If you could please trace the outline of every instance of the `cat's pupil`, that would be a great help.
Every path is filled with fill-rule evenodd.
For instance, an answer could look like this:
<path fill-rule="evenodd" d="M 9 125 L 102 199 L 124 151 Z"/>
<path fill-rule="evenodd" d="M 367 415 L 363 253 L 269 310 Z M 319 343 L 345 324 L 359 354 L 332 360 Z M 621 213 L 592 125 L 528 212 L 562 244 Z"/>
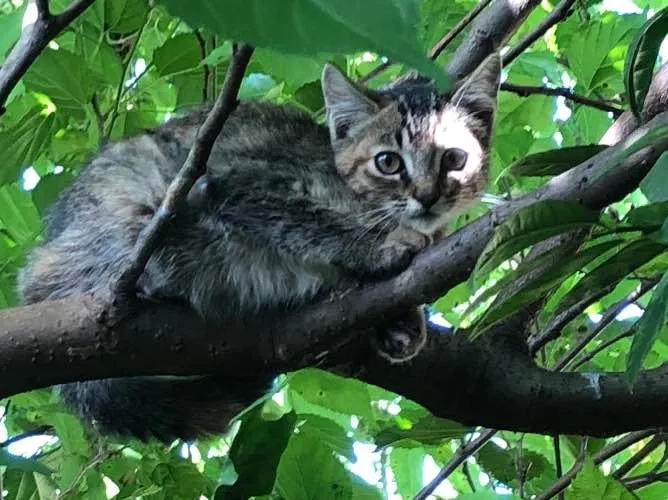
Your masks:
<path fill-rule="evenodd" d="M 463 169 L 466 163 L 468 155 L 465 151 L 459 148 L 451 148 L 446 150 L 443 154 L 441 162 L 444 169 L 452 171 L 458 171 Z"/>
<path fill-rule="evenodd" d="M 403 160 L 399 154 L 394 152 L 381 152 L 376 155 L 374 161 L 379 172 L 385 175 L 394 175 L 400 172 L 405 168 Z"/>

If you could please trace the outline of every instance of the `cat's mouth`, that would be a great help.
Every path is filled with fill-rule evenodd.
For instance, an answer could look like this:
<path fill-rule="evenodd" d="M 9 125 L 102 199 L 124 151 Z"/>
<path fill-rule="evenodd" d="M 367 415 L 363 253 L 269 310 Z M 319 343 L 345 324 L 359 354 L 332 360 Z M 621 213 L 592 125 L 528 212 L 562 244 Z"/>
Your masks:
<path fill-rule="evenodd" d="M 445 228 L 449 219 L 449 213 L 452 206 L 443 200 L 439 200 L 434 206 L 427 210 L 417 213 L 407 213 L 403 218 L 404 224 L 408 227 L 426 235 L 431 236 L 439 232 Z"/>

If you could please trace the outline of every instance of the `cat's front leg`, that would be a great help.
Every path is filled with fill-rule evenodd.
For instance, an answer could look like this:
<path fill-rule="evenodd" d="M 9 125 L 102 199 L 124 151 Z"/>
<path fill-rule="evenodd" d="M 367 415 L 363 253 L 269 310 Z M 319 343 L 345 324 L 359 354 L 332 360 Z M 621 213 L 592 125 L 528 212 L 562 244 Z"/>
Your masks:
<path fill-rule="evenodd" d="M 380 279 L 398 274 L 409 266 L 416 254 L 428 246 L 431 240 L 428 236 L 403 226 L 399 226 L 385 237 L 376 248 L 371 249 L 360 262 L 367 266 L 361 277 L 371 279 Z"/>

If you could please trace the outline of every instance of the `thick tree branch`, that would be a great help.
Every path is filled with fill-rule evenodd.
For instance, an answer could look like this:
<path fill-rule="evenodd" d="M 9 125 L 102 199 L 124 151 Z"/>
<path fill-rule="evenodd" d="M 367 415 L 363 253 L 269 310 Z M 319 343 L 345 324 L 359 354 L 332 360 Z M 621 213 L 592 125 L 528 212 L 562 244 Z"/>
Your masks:
<path fill-rule="evenodd" d="M 466 37 L 446 66 L 446 71 L 455 78 L 463 78 L 474 70 L 491 52 L 499 47 L 503 41 L 510 37 L 525 18 L 540 2 L 540 0 L 499 0 L 494 2 L 479 15 Z"/>
<path fill-rule="evenodd" d="M 0 69 L 0 117 L 5 111 L 5 104 L 11 92 L 31 65 L 50 41 L 54 39 L 59 33 L 79 16 L 92 4 L 95 0 L 79 0 L 74 2 L 58 15 L 52 15 L 49 10 L 47 0 L 40 0 L 29 4 L 28 8 L 36 8 L 36 18 L 34 22 L 23 29 L 20 39 L 13 48 Z"/>
<path fill-rule="evenodd" d="M 273 374 L 318 362 L 327 368 L 329 360 L 319 354 L 346 342 L 358 330 L 379 321 L 394 310 L 436 299 L 443 291 L 465 280 L 497 224 L 518 208 L 541 199 L 573 199 L 597 210 L 619 199 L 635 187 L 661 153 L 668 148 L 668 137 L 653 146 L 638 152 L 592 183 L 591 179 L 625 143 L 612 147 L 576 168 L 557 177 L 533 193 L 495 209 L 417 257 L 409 269 L 396 278 L 342 294 L 273 321 L 230 325 L 223 332 L 205 325 L 182 306 L 167 304 L 139 306 L 135 314 L 110 322 L 104 300 L 87 295 L 0 311 L 0 398 L 29 389 L 76 380 L 132 375 L 214 373 L 256 376 L 262 372 Z M 580 374 L 559 374 L 540 369 L 515 346 L 495 345 L 497 337 L 507 342 L 514 336 L 489 335 L 474 343 L 461 336 L 433 336 L 428 347 L 414 363 L 390 368 L 382 360 L 359 360 L 344 371 L 402 394 L 427 406 L 436 414 L 488 426 L 536 432 L 608 434 L 665 424 L 663 409 L 668 402 L 668 371 L 664 368 L 642 373 L 632 395 L 622 373 L 587 377 Z M 633 134 L 631 141 L 668 122 L 668 114 L 662 114 Z M 350 343 L 356 353 L 365 339 L 360 334 Z M 8 376 L 20 372 L 22 377 Z"/>
<path fill-rule="evenodd" d="M 573 92 L 567 88 L 553 88 L 542 86 L 531 86 L 519 85 L 505 82 L 500 85 L 501 90 L 514 93 L 522 97 L 533 95 L 560 96 L 577 103 L 596 108 L 607 112 L 611 112 L 616 117 L 622 114 L 623 110 L 616 106 L 580 95 Z"/>
<path fill-rule="evenodd" d="M 194 183 L 206 170 L 206 165 L 214 143 L 227 119 L 237 106 L 237 95 L 254 47 L 246 44 L 240 44 L 235 47 L 222 90 L 203 124 L 198 131 L 193 145 L 180 171 L 171 183 L 159 208 L 149 225 L 141 232 L 135 244 L 127 266 L 121 274 L 112 293 L 113 297 L 133 295 L 135 285 L 160 238 L 174 214 L 185 200 Z"/>

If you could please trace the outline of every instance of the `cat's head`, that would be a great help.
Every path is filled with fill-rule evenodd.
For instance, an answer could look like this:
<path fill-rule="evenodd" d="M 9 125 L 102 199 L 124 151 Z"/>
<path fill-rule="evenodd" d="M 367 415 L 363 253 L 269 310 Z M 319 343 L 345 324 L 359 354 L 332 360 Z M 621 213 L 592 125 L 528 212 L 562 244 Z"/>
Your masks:
<path fill-rule="evenodd" d="M 380 91 L 360 88 L 332 65 L 324 66 L 322 83 L 332 144 L 339 173 L 361 197 L 382 204 L 395 211 L 402 223 L 424 234 L 432 234 L 442 229 L 455 212 L 479 197 L 486 185 L 489 141 L 492 129 L 501 69 L 498 54 L 493 54 L 450 94 L 441 95 L 430 81 L 419 77 L 407 77 Z"/>

